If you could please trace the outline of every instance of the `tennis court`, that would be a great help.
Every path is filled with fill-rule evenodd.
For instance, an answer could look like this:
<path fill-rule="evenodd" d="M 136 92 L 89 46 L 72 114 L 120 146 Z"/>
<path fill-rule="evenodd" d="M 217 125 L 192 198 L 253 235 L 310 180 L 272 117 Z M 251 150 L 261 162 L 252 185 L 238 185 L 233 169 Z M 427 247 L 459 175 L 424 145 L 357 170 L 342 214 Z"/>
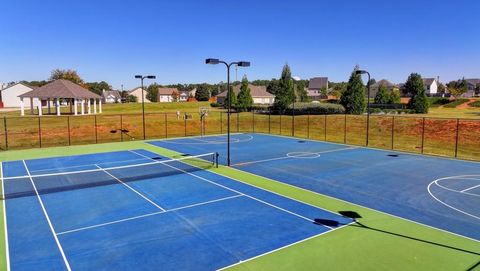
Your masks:
<path fill-rule="evenodd" d="M 390 214 L 405 219 L 413 221 L 478 241 L 480 236 L 480 163 L 473 162 L 374 149 L 288 137 L 260 134 L 233 134 L 231 140 L 231 161 L 234 168 L 261 176 L 280 182 Z M 226 163 L 226 136 L 211 136 L 155 141 L 149 143 L 156 146 L 192 155 L 208 151 L 220 152 L 221 163 Z"/>
<path fill-rule="evenodd" d="M 7 242 L 6 250 L 7 265 L 12 270 L 211 270 L 223 268 L 335 230 L 350 224 L 352 220 L 338 214 L 208 171 L 216 166 L 217 153 L 210 151 L 199 153 L 200 149 L 188 150 L 199 154 L 173 159 L 142 149 L 5 162 L 1 163 Z M 336 221 L 336 226 L 316 222 L 324 221 Z"/>

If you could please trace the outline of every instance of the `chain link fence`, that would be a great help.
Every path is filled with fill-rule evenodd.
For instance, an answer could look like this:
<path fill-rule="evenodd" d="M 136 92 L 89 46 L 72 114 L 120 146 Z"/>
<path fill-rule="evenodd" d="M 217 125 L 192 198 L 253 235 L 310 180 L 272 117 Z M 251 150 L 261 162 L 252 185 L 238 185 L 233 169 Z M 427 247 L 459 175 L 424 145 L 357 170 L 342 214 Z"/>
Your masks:
<path fill-rule="evenodd" d="M 231 132 L 252 133 L 262 133 L 297 137 L 338 143 L 425 154 L 452 157 L 471 160 L 480 160 L 480 119 L 457 119 L 418 117 L 412 116 L 372 115 L 368 117 L 364 115 L 287 115 L 272 111 L 262 111 L 260 112 L 235 112 L 230 115 Z M 199 112 L 173 113 L 151 113 L 145 115 L 145 135 L 143 131 L 143 119 L 141 114 L 106 115 L 22 117 L 5 117 L 0 120 L 0 150 L 37 148 L 138 140 L 151 139 L 220 134 L 226 133 L 228 128 L 227 112 L 212 111 L 202 120 Z"/>

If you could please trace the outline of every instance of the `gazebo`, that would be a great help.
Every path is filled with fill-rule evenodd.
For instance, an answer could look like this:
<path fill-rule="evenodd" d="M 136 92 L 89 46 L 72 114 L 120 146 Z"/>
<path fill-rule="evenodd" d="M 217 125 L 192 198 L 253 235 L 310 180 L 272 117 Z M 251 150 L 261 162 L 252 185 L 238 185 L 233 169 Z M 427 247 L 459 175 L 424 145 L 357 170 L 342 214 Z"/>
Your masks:
<path fill-rule="evenodd" d="M 93 99 L 93 113 L 97 114 L 97 101 L 99 108 L 99 113 L 102 113 L 102 107 L 101 96 L 98 95 L 70 81 L 61 79 L 60 80 L 56 80 L 43 86 L 18 96 L 21 101 L 21 115 L 25 116 L 24 98 L 30 98 L 31 104 L 30 110 L 32 115 L 34 112 L 33 98 L 38 98 L 38 115 L 42 116 L 42 103 L 46 102 L 49 114 L 50 112 L 51 101 L 56 108 L 56 115 L 61 116 L 60 105 L 60 101 L 64 100 L 68 101 L 70 108 L 70 113 L 78 116 L 78 105 L 80 105 L 80 115 L 91 114 L 91 105 Z M 85 102 L 87 105 L 87 110 L 85 110 Z M 73 106 L 73 112 L 71 111 Z"/>

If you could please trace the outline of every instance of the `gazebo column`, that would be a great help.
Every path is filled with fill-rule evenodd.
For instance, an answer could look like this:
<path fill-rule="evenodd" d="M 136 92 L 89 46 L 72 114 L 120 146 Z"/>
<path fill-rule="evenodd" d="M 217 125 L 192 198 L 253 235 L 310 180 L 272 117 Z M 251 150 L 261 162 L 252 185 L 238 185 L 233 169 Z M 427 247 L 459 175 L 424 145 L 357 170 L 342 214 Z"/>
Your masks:
<path fill-rule="evenodd" d="M 81 104 L 81 115 L 85 115 L 85 109 L 84 105 L 85 101 L 84 99 L 81 99 L 80 106 Z"/>
<path fill-rule="evenodd" d="M 22 98 L 24 97 L 20 98 L 21 114 L 21 116 L 24 116 L 25 115 L 24 108 L 24 98 Z"/>
<path fill-rule="evenodd" d="M 38 116 L 42 116 L 42 100 L 40 99 L 38 99 Z"/>
<path fill-rule="evenodd" d="M 89 116 L 91 113 L 91 99 L 89 99 L 91 98 L 87 99 L 87 104 L 88 112 L 87 110 Z"/>
<path fill-rule="evenodd" d="M 99 101 L 99 113 L 102 113 L 102 102 L 100 98 Z"/>
<path fill-rule="evenodd" d="M 78 115 L 78 111 L 77 100 L 76 98 L 73 99 L 74 103 L 74 114 L 75 116 Z"/>
<path fill-rule="evenodd" d="M 33 97 L 30 97 L 30 111 L 31 115 L 34 115 L 34 108 L 33 101 Z"/>
<path fill-rule="evenodd" d="M 50 98 L 48 98 L 47 101 L 48 114 L 51 114 L 51 111 Z"/>
<path fill-rule="evenodd" d="M 93 106 L 94 110 L 94 114 L 97 114 L 97 100 L 95 99 L 93 99 L 93 103 L 94 101 Z"/>
<path fill-rule="evenodd" d="M 60 99 L 57 98 L 56 101 L 56 112 L 57 116 L 60 116 L 61 115 L 60 106 Z"/>

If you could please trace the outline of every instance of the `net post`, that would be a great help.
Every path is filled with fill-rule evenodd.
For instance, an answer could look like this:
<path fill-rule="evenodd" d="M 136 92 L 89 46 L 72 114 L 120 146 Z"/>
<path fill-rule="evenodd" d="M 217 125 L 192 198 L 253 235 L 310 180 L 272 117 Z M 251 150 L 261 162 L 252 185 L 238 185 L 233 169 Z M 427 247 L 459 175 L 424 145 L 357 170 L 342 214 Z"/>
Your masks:
<path fill-rule="evenodd" d="M 457 158 L 458 154 L 458 148 L 459 132 L 459 118 L 457 118 L 456 123 L 456 130 L 455 147 L 455 158 Z"/>
<path fill-rule="evenodd" d="M 218 168 L 219 153 L 217 151 L 215 154 L 215 159 L 214 164 L 215 162 L 215 167 Z"/>
<path fill-rule="evenodd" d="M 42 118 L 38 117 L 38 133 L 39 143 L 39 147 L 42 148 L 42 141 L 41 126 L 41 119 Z"/>
<path fill-rule="evenodd" d="M 7 151 L 8 149 L 8 134 L 7 123 L 7 119 L 5 115 L 4 117 L 4 122 L 5 138 L 5 145 Z"/>

